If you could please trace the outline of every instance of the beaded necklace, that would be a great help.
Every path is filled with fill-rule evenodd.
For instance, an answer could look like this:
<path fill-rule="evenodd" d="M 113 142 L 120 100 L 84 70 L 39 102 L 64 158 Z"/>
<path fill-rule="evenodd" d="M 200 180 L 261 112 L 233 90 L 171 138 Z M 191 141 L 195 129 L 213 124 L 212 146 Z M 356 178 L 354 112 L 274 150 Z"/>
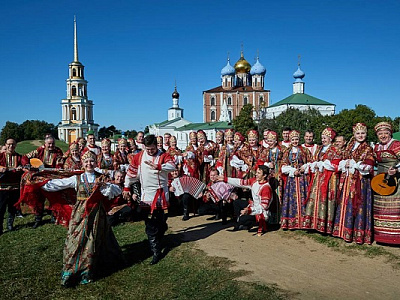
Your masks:
<path fill-rule="evenodd" d="M 289 155 L 289 159 L 291 166 L 296 166 L 297 168 L 298 162 L 298 158 L 300 150 L 296 147 L 297 148 L 293 147 L 290 150 Z M 294 159 L 293 158 L 293 149 L 297 149 L 296 155 Z"/>
<path fill-rule="evenodd" d="M 89 197 L 91 195 L 94 189 L 95 185 L 95 181 L 96 177 L 95 177 L 93 182 L 91 184 L 89 181 L 86 173 L 84 173 L 83 176 L 83 185 L 86 193 Z"/>

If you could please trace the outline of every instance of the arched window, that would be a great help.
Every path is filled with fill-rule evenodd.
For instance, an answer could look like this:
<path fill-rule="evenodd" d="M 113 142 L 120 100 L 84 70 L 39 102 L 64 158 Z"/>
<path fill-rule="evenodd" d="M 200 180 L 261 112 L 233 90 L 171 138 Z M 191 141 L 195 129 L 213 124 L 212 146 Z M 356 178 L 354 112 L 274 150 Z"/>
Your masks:
<path fill-rule="evenodd" d="M 248 99 L 246 95 L 243 99 L 243 105 L 249 104 L 248 103 Z"/>
<path fill-rule="evenodd" d="M 215 111 L 211 111 L 211 119 L 213 122 L 216 118 L 215 117 Z"/>
<path fill-rule="evenodd" d="M 76 71 L 75 67 L 72 71 L 72 76 L 75 77 L 76 75 Z"/>
<path fill-rule="evenodd" d="M 215 97 L 214 96 L 212 97 L 211 98 L 210 102 L 211 106 L 215 106 Z"/>
<path fill-rule="evenodd" d="M 232 98 L 229 96 L 227 99 L 227 105 L 232 105 Z"/>
<path fill-rule="evenodd" d="M 76 109 L 74 106 L 71 110 L 71 118 L 72 120 L 76 120 L 77 118 L 77 114 Z"/>
<path fill-rule="evenodd" d="M 77 91 L 76 90 L 76 86 L 72 86 L 72 96 L 76 96 Z"/>
<path fill-rule="evenodd" d="M 228 112 L 229 118 L 232 122 L 232 112 L 230 109 Z"/>

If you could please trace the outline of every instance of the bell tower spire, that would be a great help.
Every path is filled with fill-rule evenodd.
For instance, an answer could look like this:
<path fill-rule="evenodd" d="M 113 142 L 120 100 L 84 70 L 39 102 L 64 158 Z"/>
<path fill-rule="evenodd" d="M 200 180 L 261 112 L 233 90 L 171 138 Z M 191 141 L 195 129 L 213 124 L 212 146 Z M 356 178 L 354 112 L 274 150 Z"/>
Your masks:
<path fill-rule="evenodd" d="M 79 62 L 78 55 L 78 44 L 77 35 L 77 31 L 76 16 L 74 16 L 74 62 Z"/>
<path fill-rule="evenodd" d="M 99 124 L 94 123 L 93 114 L 93 101 L 88 99 L 87 81 L 84 76 L 84 65 L 79 61 L 78 54 L 77 27 L 76 16 L 74 16 L 74 34 L 73 38 L 74 48 L 74 56 L 73 60 L 69 65 L 69 75 L 66 81 L 67 85 L 67 93 L 66 98 L 61 100 L 62 112 L 62 118 L 61 123 L 58 127 L 58 137 L 62 140 L 69 143 L 74 141 L 80 137 L 84 137 L 88 131 L 93 131 L 97 137 Z"/>

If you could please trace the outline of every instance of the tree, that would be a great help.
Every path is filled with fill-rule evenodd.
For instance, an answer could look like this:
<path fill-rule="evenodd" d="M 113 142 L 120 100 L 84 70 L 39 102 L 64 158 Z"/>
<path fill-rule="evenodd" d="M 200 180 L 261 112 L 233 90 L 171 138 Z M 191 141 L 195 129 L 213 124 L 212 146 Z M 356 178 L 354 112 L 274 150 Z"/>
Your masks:
<path fill-rule="evenodd" d="M 12 138 L 16 140 L 16 141 L 20 141 L 23 140 L 23 134 L 22 134 L 18 124 L 16 123 L 7 121 L 5 125 L 2 129 L 0 136 L 0 141 L 3 145 L 8 138 Z"/>
<path fill-rule="evenodd" d="M 135 130 L 129 130 L 125 131 L 125 134 L 126 138 L 135 138 L 137 134 L 137 131 Z"/>
<path fill-rule="evenodd" d="M 253 106 L 254 105 L 249 104 L 245 104 L 242 108 L 238 116 L 232 121 L 235 131 L 239 131 L 241 133 L 245 136 L 246 136 L 248 131 L 257 127 L 252 118 Z"/>

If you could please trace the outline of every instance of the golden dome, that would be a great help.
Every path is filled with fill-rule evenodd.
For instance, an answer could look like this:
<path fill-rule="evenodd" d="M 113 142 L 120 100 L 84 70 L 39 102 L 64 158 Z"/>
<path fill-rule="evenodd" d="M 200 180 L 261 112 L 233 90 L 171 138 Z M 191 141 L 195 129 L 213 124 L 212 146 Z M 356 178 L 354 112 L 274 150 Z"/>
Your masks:
<path fill-rule="evenodd" d="M 245 59 L 242 50 L 240 59 L 235 63 L 234 67 L 236 71 L 236 73 L 249 73 L 251 69 L 251 65 Z"/>

